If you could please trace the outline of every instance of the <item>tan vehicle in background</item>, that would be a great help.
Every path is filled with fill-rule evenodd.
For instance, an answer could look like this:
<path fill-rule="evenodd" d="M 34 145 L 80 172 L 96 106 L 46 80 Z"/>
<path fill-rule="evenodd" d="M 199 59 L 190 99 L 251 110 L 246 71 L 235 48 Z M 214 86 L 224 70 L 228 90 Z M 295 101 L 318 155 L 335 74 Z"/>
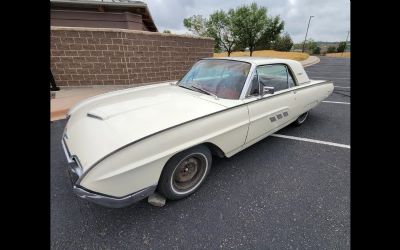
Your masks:
<path fill-rule="evenodd" d="M 300 125 L 307 119 L 308 112 L 331 94 L 334 88 L 332 81 L 310 80 L 301 64 L 297 61 L 271 58 L 230 57 L 228 58 L 208 58 L 198 61 L 180 81 L 145 86 L 117 91 L 90 98 L 78 104 L 69 111 L 67 124 L 63 136 L 62 142 L 69 164 L 69 171 L 74 191 L 78 196 L 104 206 L 113 207 L 124 207 L 148 196 L 156 190 L 168 199 L 175 200 L 183 198 L 195 192 L 204 181 L 211 168 L 213 156 L 230 157 L 291 123 Z"/>

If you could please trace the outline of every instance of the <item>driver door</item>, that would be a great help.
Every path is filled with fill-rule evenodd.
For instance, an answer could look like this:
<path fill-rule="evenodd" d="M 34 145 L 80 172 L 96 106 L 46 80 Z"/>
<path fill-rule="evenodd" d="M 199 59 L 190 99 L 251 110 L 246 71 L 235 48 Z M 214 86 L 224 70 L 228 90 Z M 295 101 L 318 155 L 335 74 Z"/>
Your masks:
<path fill-rule="evenodd" d="M 260 65 L 258 66 L 253 77 L 252 82 L 245 100 L 248 104 L 249 118 L 249 128 L 246 140 L 246 144 L 259 140 L 272 133 L 276 130 L 286 125 L 291 121 L 292 115 L 292 110 L 295 104 L 295 95 L 290 88 L 294 85 L 288 70 L 287 65 L 283 64 Z M 274 93 L 260 96 L 260 84 L 262 86 L 274 87 Z"/>

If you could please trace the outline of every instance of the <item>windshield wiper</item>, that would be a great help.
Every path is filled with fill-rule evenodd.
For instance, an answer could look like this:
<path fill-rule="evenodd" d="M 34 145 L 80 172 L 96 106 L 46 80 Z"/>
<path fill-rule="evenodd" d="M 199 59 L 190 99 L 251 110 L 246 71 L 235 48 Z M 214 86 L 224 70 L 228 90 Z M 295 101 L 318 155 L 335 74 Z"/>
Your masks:
<path fill-rule="evenodd" d="M 218 99 L 218 96 L 213 93 L 210 92 L 201 88 L 201 87 L 193 85 L 190 86 L 193 88 L 199 90 L 204 93 L 212 96 L 216 98 L 214 99 Z"/>
<path fill-rule="evenodd" d="M 191 88 L 181 85 L 178 84 L 177 86 L 187 89 L 192 90 Z"/>

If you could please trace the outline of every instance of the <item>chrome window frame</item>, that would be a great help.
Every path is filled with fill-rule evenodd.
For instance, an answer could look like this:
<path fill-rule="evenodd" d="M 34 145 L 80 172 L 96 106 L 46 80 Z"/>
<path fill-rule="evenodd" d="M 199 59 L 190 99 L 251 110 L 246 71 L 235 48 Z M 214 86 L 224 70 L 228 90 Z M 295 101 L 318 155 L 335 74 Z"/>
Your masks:
<path fill-rule="evenodd" d="M 300 86 L 299 85 L 297 80 L 294 76 L 293 78 L 294 74 L 293 71 L 288 64 L 284 63 L 280 63 L 262 64 L 259 65 L 252 63 L 252 66 L 250 70 L 251 74 L 249 73 L 250 78 L 249 76 L 248 78 L 241 94 L 240 99 L 243 100 L 256 97 L 260 97 L 260 93 L 258 96 L 250 95 L 249 96 L 249 92 L 251 87 L 251 82 L 253 77 L 256 73 L 257 67 L 264 66 L 283 65 L 286 69 L 287 75 L 291 77 L 294 83 L 293 87 L 289 85 L 289 81 L 287 77 L 287 81 L 288 87 L 289 88 L 278 91 L 271 95 L 279 94 L 280 93 L 292 91 L 292 88 Z"/>
<path fill-rule="evenodd" d="M 294 83 L 294 86 L 288 86 L 288 89 L 283 90 L 275 92 L 274 94 L 277 93 L 281 93 L 284 91 L 289 91 L 291 88 L 300 86 L 296 77 L 293 71 L 289 65 L 285 63 L 271 63 L 263 64 L 259 65 L 253 62 L 249 62 L 238 60 L 233 59 L 217 58 L 203 58 L 198 61 L 203 60 L 226 60 L 242 62 L 250 64 L 251 66 L 241 93 L 238 99 L 234 99 L 237 100 L 245 100 L 249 98 L 256 97 L 254 96 L 248 96 L 248 92 L 251 84 L 251 81 L 253 77 L 256 72 L 256 68 L 259 66 L 276 65 L 283 65 L 286 67 L 287 73 L 291 76 Z M 183 78 L 186 74 L 184 74 L 177 82 L 177 86 L 178 84 Z M 189 70 L 186 73 L 190 71 L 195 64 L 193 64 Z"/>
<path fill-rule="evenodd" d="M 257 65 L 253 63 L 251 63 L 251 67 L 250 69 L 241 94 L 239 98 L 239 100 L 243 100 L 247 98 L 247 93 L 250 87 L 252 79 L 256 71 L 255 68 L 256 70 Z"/>

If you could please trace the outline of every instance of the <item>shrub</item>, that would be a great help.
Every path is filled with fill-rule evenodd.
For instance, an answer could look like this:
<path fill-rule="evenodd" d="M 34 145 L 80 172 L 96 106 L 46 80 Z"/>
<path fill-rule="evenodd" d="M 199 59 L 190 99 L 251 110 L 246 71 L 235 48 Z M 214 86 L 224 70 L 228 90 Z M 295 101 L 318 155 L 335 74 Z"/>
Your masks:
<path fill-rule="evenodd" d="M 312 39 L 309 39 L 305 44 L 305 51 L 307 51 L 312 54 L 314 53 L 314 49 L 315 51 L 318 46 L 316 42 Z"/>
<path fill-rule="evenodd" d="M 316 46 L 318 47 L 313 48 L 312 53 L 318 55 L 319 55 L 321 50 L 320 47 Z"/>
<path fill-rule="evenodd" d="M 336 51 L 336 47 L 334 46 L 329 46 L 327 50 L 327 53 L 335 53 Z"/>
<path fill-rule="evenodd" d="M 337 51 L 339 53 L 344 52 L 344 51 L 346 47 L 346 42 L 340 42 L 338 46 Z"/>

